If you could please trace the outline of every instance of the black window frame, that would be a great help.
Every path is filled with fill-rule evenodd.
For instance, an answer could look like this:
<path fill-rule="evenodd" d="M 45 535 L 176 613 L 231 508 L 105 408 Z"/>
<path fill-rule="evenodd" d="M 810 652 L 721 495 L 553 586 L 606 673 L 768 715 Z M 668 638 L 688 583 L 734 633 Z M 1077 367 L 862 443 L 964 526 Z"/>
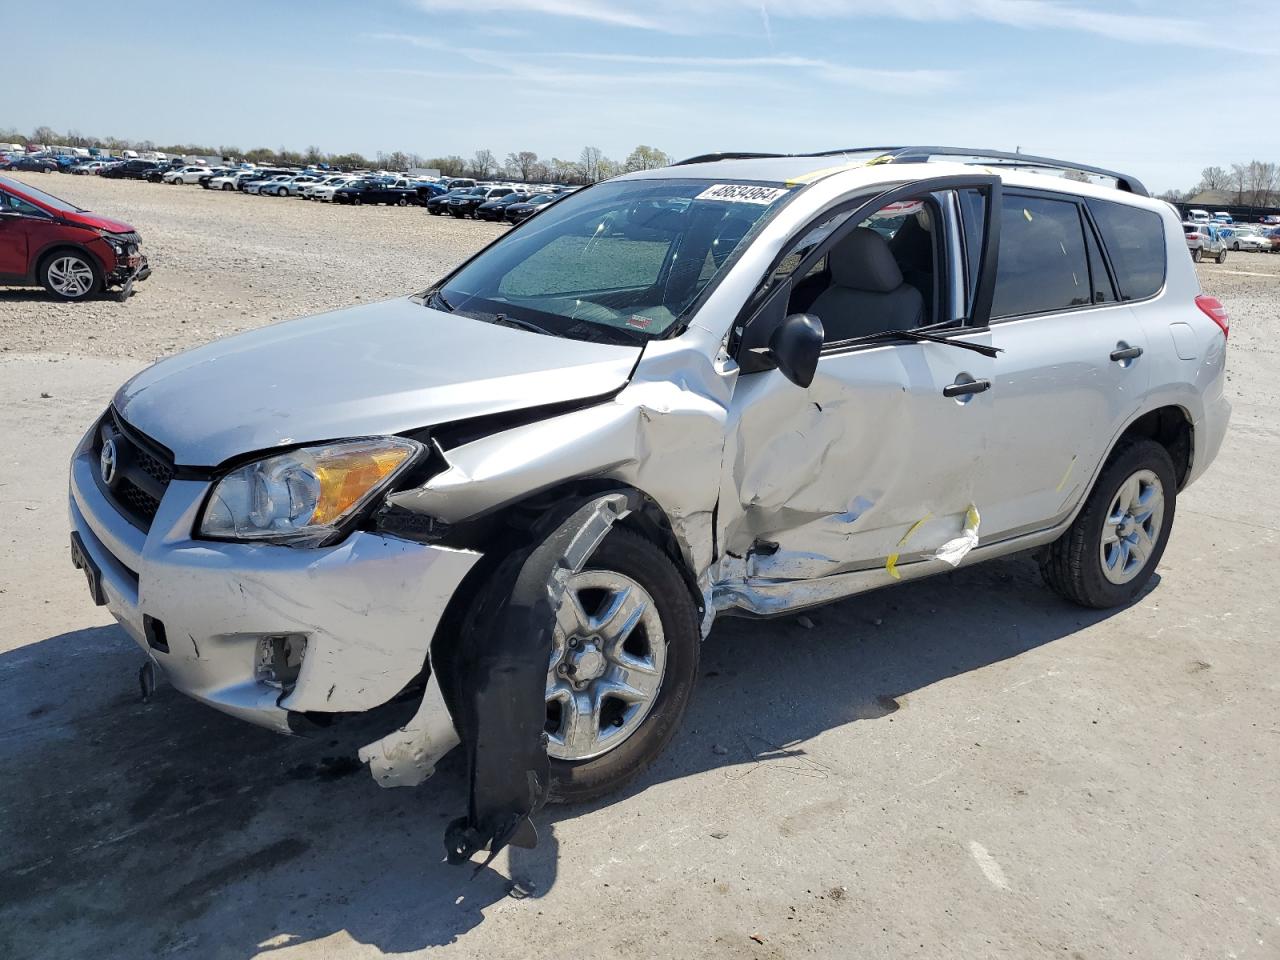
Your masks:
<path fill-rule="evenodd" d="M 980 276 L 975 294 L 965 300 L 963 315 L 915 329 L 945 338 L 987 329 L 998 259 L 1000 220 L 994 214 L 1001 202 L 1003 186 L 999 175 L 974 173 L 879 184 L 855 196 L 824 208 L 797 230 L 770 263 L 755 291 L 742 306 L 731 328 L 729 350 L 744 374 L 775 368 L 773 362 L 760 353 L 774 327 L 784 319 L 796 277 L 802 278 L 841 240 L 870 216 L 888 204 L 972 188 L 986 190 L 985 222 L 988 226 L 982 242 Z M 789 275 L 769 288 L 778 267 L 813 230 L 847 210 L 852 214 L 801 260 Z M 901 340 L 855 338 L 823 344 L 822 356 L 836 355 L 889 346 L 920 345 L 906 337 Z M 942 258 L 947 267 L 947 290 L 939 299 L 941 313 L 959 312 L 951 302 L 954 284 L 950 283 L 950 246 L 945 236 L 941 242 Z M 963 232 L 965 224 L 957 219 L 955 227 Z M 947 229 L 947 218 L 941 217 L 943 229 Z"/>

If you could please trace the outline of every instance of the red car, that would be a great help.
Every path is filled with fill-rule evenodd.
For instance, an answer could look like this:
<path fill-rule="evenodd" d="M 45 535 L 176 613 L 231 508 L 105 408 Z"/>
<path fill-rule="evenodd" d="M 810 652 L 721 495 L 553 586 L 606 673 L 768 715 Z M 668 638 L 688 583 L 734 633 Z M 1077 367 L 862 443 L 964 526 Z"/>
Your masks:
<path fill-rule="evenodd" d="M 88 212 L 45 192 L 5 176 L 0 176 L 0 284 L 13 286 L 42 285 L 55 297 L 68 301 L 82 300 L 109 287 L 120 286 L 127 297 L 135 281 L 146 279 L 150 272 L 146 257 L 140 253 L 140 237 L 131 225 Z"/>

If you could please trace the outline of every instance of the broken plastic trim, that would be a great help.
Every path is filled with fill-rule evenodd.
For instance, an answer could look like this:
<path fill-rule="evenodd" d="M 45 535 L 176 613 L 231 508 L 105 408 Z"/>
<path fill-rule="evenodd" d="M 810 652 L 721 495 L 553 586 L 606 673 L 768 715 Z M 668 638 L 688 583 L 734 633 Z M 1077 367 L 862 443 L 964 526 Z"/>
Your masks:
<path fill-rule="evenodd" d="M 487 846 L 489 853 L 478 869 L 488 865 L 506 845 L 534 847 L 538 836 L 530 818 L 546 801 L 550 776 L 546 733 L 546 678 L 556 618 L 570 576 L 580 571 L 618 519 L 630 513 L 626 494 L 610 493 L 579 507 L 566 517 L 562 511 L 542 526 L 552 532 L 500 560 L 463 622 L 463 641 L 439 661 L 442 686 L 452 694 L 450 705 L 467 757 L 470 795 L 467 815 L 453 821 L 444 832 L 448 863 L 459 865 Z"/>

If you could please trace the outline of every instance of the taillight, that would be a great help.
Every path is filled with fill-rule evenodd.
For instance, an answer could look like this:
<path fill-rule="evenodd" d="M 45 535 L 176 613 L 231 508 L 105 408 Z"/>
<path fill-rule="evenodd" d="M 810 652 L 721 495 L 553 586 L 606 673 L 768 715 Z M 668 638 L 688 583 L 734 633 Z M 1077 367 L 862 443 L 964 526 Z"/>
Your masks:
<path fill-rule="evenodd" d="M 1206 295 L 1200 295 L 1195 298 L 1196 306 L 1218 325 L 1224 334 L 1224 338 L 1229 337 L 1230 320 L 1223 305 L 1217 298 Z"/>

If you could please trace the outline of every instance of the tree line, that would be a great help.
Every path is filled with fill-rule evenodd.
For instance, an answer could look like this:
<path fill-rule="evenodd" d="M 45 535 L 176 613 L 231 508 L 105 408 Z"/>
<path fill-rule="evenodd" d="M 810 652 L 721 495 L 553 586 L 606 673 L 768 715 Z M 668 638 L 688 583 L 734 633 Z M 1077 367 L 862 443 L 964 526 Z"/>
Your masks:
<path fill-rule="evenodd" d="M 457 155 L 433 157 L 398 150 L 388 153 L 380 151 L 370 158 L 357 152 L 327 153 L 312 145 L 301 151 L 280 147 L 275 149 L 260 147 L 244 150 L 235 145 L 175 144 L 158 144 L 152 141 L 90 136 L 75 130 L 59 132 L 47 126 L 38 126 L 27 136 L 14 128 L 0 129 L 0 142 L 104 148 L 116 155 L 125 150 L 183 155 L 216 156 L 264 165 L 295 166 L 326 164 L 341 169 L 377 168 L 392 171 L 404 171 L 416 168 L 439 169 L 443 176 L 485 179 L 500 177 L 527 182 L 551 182 L 567 184 L 593 183 L 622 173 L 665 166 L 671 163 L 671 157 L 659 149 L 645 145 L 637 146 L 623 161 L 609 159 L 599 147 L 585 146 L 576 159 L 542 158 L 534 151 L 509 152 L 503 160 L 489 149 L 478 150 L 470 159 Z"/>
<path fill-rule="evenodd" d="M 1229 169 L 1219 166 L 1211 166 L 1203 169 L 1199 183 L 1189 190 L 1181 191 L 1174 189 L 1161 194 L 1159 198 L 1175 202 L 1188 202 L 1199 194 L 1207 191 L 1234 194 L 1234 204 L 1258 207 L 1280 206 L 1280 164 L 1254 160 L 1247 163 L 1232 163 Z"/>

